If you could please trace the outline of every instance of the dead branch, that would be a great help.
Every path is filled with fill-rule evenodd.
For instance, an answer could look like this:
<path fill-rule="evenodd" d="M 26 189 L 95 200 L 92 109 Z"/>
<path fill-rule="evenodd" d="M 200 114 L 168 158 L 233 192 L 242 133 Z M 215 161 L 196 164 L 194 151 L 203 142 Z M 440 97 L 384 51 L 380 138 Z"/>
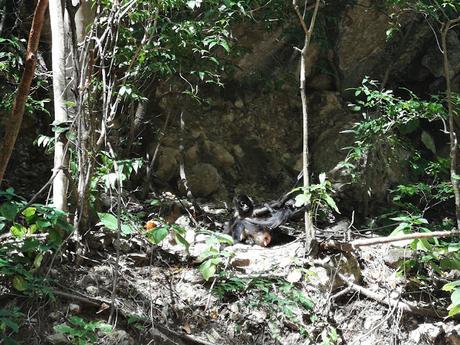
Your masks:
<path fill-rule="evenodd" d="M 407 234 L 395 236 L 379 237 L 367 239 L 361 239 L 352 241 L 348 243 L 333 240 L 324 242 L 319 245 L 323 249 L 335 249 L 343 251 L 352 251 L 357 248 L 362 247 L 396 242 L 415 239 L 438 238 L 442 238 L 460 236 L 460 231 L 456 230 L 457 231 L 438 231 L 426 233 L 419 233 Z"/>
<path fill-rule="evenodd" d="M 62 297 L 69 300 L 77 301 L 84 304 L 96 307 L 100 307 L 103 303 L 110 305 L 111 301 L 106 299 L 100 298 L 95 298 L 87 296 L 79 295 L 53 289 L 53 293 L 54 295 Z"/>
<path fill-rule="evenodd" d="M 422 316 L 427 316 L 435 318 L 445 318 L 447 315 L 447 311 L 442 309 L 432 308 L 419 307 L 414 303 L 409 301 L 405 301 L 399 298 L 391 297 L 386 294 L 375 292 L 361 286 L 349 280 L 349 278 L 340 272 L 335 272 L 341 280 L 343 280 L 346 285 L 353 290 L 363 295 L 368 298 L 372 299 L 381 304 L 385 305 L 389 307 L 394 307 L 398 308 L 402 312 L 414 314 Z M 334 270 L 334 268 L 318 260 L 315 260 L 314 263 L 328 270 Z"/>

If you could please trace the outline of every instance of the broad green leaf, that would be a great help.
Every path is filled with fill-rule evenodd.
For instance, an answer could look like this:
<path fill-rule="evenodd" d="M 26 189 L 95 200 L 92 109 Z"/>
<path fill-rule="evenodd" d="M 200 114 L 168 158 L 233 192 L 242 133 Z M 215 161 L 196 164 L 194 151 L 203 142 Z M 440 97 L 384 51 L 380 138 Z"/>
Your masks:
<path fill-rule="evenodd" d="M 36 214 L 36 208 L 34 207 L 29 207 L 25 209 L 22 213 L 26 218 L 29 218 Z"/>
<path fill-rule="evenodd" d="M 164 226 L 159 227 L 155 228 L 148 233 L 148 237 L 156 244 L 159 244 L 168 234 L 168 227 Z"/>
<path fill-rule="evenodd" d="M 36 223 L 38 227 L 38 228 L 43 229 L 50 227 L 52 225 L 51 222 L 44 220 L 37 220 Z"/>
<path fill-rule="evenodd" d="M 426 252 L 430 251 L 432 247 L 430 243 L 425 239 L 418 239 L 413 241 L 416 242 L 416 249 L 422 251 Z"/>
<path fill-rule="evenodd" d="M 460 305 L 460 288 L 456 288 L 452 294 L 451 296 L 451 300 L 453 305 Z"/>
<path fill-rule="evenodd" d="M 71 327 L 65 324 L 61 324 L 53 327 L 53 328 L 57 333 L 66 334 L 72 334 L 73 331 L 74 333 L 74 329 Z"/>
<path fill-rule="evenodd" d="M 204 262 L 199 266 L 199 270 L 201 273 L 204 279 L 207 281 L 212 277 L 215 275 L 216 269 L 216 265 L 212 263 L 212 259 L 209 259 Z"/>
<path fill-rule="evenodd" d="M 305 194 L 298 194 L 295 198 L 295 207 L 300 207 L 308 205 L 310 203 L 311 195 L 312 194 L 307 194 L 303 193 Z"/>
<path fill-rule="evenodd" d="M 98 213 L 99 218 L 102 224 L 107 228 L 111 230 L 117 230 L 118 228 L 118 223 L 117 218 L 113 215 L 109 213 Z"/>
<path fill-rule="evenodd" d="M 22 225 L 18 223 L 15 223 L 10 229 L 11 234 L 17 238 L 22 238 L 27 232 L 28 231 L 27 228 Z"/>
<path fill-rule="evenodd" d="M 133 227 L 135 226 L 128 224 L 123 224 L 125 223 L 121 224 L 121 233 L 124 235 L 129 235 L 135 232 L 136 231 L 136 227 Z"/>
<path fill-rule="evenodd" d="M 459 287 L 460 287 L 460 280 L 456 280 L 458 281 L 455 281 L 445 284 L 442 288 L 443 291 L 452 291 L 454 288 Z"/>
<path fill-rule="evenodd" d="M 77 316 L 71 316 L 69 319 L 70 322 L 75 325 L 79 326 L 83 328 L 87 323 L 81 317 Z"/>
<path fill-rule="evenodd" d="M 219 43 L 219 45 L 223 47 L 226 51 L 227 52 L 231 51 L 230 50 L 230 48 L 227 42 L 228 41 L 222 40 Z"/>
<path fill-rule="evenodd" d="M 456 305 L 451 308 L 450 309 L 448 315 L 450 317 L 452 317 L 460 313 L 460 305 Z"/>
<path fill-rule="evenodd" d="M 215 235 L 219 240 L 221 243 L 226 244 L 232 245 L 233 244 L 233 240 L 232 236 L 231 236 L 227 234 L 220 233 L 216 233 Z"/>
<path fill-rule="evenodd" d="M 97 324 L 97 328 L 106 333 L 108 333 L 112 331 L 112 326 L 109 324 L 101 322 L 98 322 Z"/>
<path fill-rule="evenodd" d="M 36 224 L 32 224 L 28 229 L 28 233 L 30 234 L 34 234 L 39 228 L 37 224 L 35 223 Z"/>
<path fill-rule="evenodd" d="M 410 224 L 403 222 L 397 226 L 389 236 L 395 236 L 408 233 L 411 228 Z"/>

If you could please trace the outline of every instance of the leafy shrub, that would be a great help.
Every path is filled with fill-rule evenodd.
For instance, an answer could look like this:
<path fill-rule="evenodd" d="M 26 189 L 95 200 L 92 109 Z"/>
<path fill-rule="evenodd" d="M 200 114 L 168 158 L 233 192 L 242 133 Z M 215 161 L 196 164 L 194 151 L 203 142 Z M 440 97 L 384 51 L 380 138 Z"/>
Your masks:
<path fill-rule="evenodd" d="M 71 343 L 77 345 L 96 344 L 98 337 L 97 333 L 99 330 L 105 333 L 108 333 L 112 331 L 112 326 L 103 322 L 97 321 L 92 321 L 88 322 L 81 318 L 77 316 L 71 316 L 68 321 L 69 324 L 63 324 L 55 326 L 54 329 L 56 332 L 68 335 Z"/>
<path fill-rule="evenodd" d="M 11 332 L 14 333 L 18 333 L 20 322 L 24 315 L 24 314 L 20 312 L 18 308 L 12 308 L 10 309 L 0 309 L 0 342 L 2 342 L 6 345 L 17 345 L 18 343 L 12 338 L 7 334 Z"/>
<path fill-rule="evenodd" d="M 16 195 L 11 188 L 0 192 L 0 197 L 3 201 L 0 207 L 0 233 L 8 234 L 15 240 L 4 243 L 0 249 L 0 276 L 8 278 L 15 289 L 23 293 L 40 293 L 51 294 L 44 283 L 44 278 L 36 274 L 42 266 L 45 255 L 58 249 L 65 237 L 69 235 L 73 228 L 66 220 L 66 213 L 51 207 L 39 204 L 28 205 L 22 197 Z"/>

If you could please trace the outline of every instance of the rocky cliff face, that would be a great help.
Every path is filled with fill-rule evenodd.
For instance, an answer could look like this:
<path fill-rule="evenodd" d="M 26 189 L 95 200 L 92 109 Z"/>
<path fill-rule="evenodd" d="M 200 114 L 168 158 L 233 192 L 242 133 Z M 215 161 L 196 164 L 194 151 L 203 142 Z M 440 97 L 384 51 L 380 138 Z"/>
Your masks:
<path fill-rule="evenodd" d="M 265 198 L 278 196 L 291 188 L 301 167 L 301 106 L 298 85 L 299 57 L 294 48 L 302 43 L 287 34 L 287 25 L 278 27 L 268 33 L 256 25 L 247 25 L 236 30 L 241 43 L 249 52 L 236 61 L 239 70 L 227 83 L 221 93 L 208 95 L 212 100 L 211 106 L 202 107 L 191 106 L 186 109 L 187 125 L 185 163 L 191 179 L 195 181 L 192 186 L 198 196 L 227 198 L 237 192 L 244 192 Z M 347 154 L 346 147 L 353 143 L 352 135 L 341 133 L 349 128 L 362 116 L 350 111 L 347 103 L 354 95 L 349 89 L 358 86 L 366 75 L 381 81 L 389 88 L 404 86 L 412 88 L 422 96 L 439 91 L 443 81 L 440 60 L 441 56 L 432 33 L 421 18 L 405 18 L 406 22 L 392 40 L 387 40 L 389 17 L 376 1 L 360 0 L 336 14 L 336 27 L 327 36 L 327 44 L 318 39 L 308 52 L 307 85 L 309 112 L 311 166 L 315 176 L 321 172 L 331 172 Z M 377 202 L 384 201 L 389 188 L 405 176 L 399 163 L 407 159 L 406 152 L 400 152 L 390 167 L 385 161 L 372 167 L 371 175 L 377 177 L 370 187 Z M 160 177 L 166 175 L 173 185 L 177 182 L 178 159 L 173 158 L 178 152 L 178 127 L 171 129 L 161 150 L 163 159 L 158 162 L 157 172 Z M 457 33 L 452 32 L 449 41 L 453 62 L 451 67 L 454 75 L 459 73 L 457 54 L 460 48 Z M 345 203 L 350 203 L 350 199 L 359 201 L 364 191 L 342 194 Z M 214 177 L 199 182 L 197 176 L 203 172 Z M 342 178 L 336 172 L 332 176 L 339 187 Z M 171 108 L 171 101 L 165 101 L 162 107 L 164 111 Z M 460 77 L 454 83 L 458 89 Z M 169 154 L 170 150 L 176 150 L 174 155 Z"/>

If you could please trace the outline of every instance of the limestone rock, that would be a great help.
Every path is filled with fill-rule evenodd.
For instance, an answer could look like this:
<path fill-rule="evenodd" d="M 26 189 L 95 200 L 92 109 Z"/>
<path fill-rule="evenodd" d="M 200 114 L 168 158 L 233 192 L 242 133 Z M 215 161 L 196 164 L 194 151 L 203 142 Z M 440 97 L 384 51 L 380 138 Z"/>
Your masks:
<path fill-rule="evenodd" d="M 339 58 L 339 67 L 343 74 L 344 83 L 343 88 L 355 87 L 360 84 L 363 77 L 370 74 L 375 71 L 381 61 L 386 43 L 386 31 L 389 25 L 387 15 L 376 8 L 371 0 L 358 0 L 355 5 L 348 10 L 344 15 L 340 25 L 339 41 L 337 54 Z"/>
<path fill-rule="evenodd" d="M 196 196 L 200 196 L 204 197 L 209 196 L 214 193 L 220 188 L 221 182 L 221 177 L 218 172 L 216 168 L 212 165 L 207 163 L 199 163 L 193 167 L 190 175 L 188 179 L 192 193 Z"/>
<path fill-rule="evenodd" d="M 161 149 L 158 161 L 158 166 L 156 174 L 161 180 L 166 181 L 170 181 L 177 173 L 179 165 L 179 161 L 180 153 L 178 149 L 167 147 Z"/>
<path fill-rule="evenodd" d="M 67 339 L 66 335 L 65 335 L 61 333 L 54 333 L 56 334 L 52 334 L 46 337 L 46 343 L 52 345 L 68 345 L 73 344 Z"/>
<path fill-rule="evenodd" d="M 135 341 L 126 331 L 122 330 L 113 330 L 112 332 L 108 333 L 105 335 L 104 344 L 111 345 L 133 345 L 137 343 Z"/>
<path fill-rule="evenodd" d="M 217 167 L 224 168 L 228 168 L 234 165 L 235 161 L 234 158 L 226 148 L 219 144 L 215 144 L 210 147 L 211 154 L 213 158 L 213 162 Z"/>

